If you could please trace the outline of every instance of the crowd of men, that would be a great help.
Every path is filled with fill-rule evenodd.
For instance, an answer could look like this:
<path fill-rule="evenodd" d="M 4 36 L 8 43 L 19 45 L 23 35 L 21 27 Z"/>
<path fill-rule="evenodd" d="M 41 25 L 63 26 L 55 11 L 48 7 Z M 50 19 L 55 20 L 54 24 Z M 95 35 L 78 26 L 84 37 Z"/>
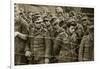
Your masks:
<path fill-rule="evenodd" d="M 53 14 L 49 11 L 43 13 L 39 12 L 30 12 L 32 11 L 25 12 L 24 9 L 20 8 L 21 9 L 16 8 L 15 11 L 15 17 L 14 15 L 15 22 L 14 27 L 15 25 L 15 61 L 15 65 L 32 64 L 37 64 L 52 63 L 56 63 L 71 62 L 86 61 L 90 61 L 94 60 L 94 25 L 92 21 L 90 21 L 90 19 L 87 15 L 82 13 L 83 12 L 76 12 L 73 10 L 67 13 L 66 11 L 65 13 L 61 7 L 57 7 L 55 10 L 55 14 Z"/>

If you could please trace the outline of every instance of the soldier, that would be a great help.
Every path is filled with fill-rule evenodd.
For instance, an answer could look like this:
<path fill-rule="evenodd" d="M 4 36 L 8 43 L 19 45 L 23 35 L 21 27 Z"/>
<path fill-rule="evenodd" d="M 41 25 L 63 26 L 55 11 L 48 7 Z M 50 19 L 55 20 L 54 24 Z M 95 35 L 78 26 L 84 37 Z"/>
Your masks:
<path fill-rule="evenodd" d="M 32 16 L 32 23 L 34 23 L 34 21 L 38 20 L 36 19 L 41 19 L 42 17 L 41 13 L 39 12 L 35 12 L 31 14 Z"/>
<path fill-rule="evenodd" d="M 49 18 L 48 17 L 44 17 L 44 25 L 45 27 L 48 31 L 49 38 L 50 40 L 50 44 L 49 42 L 50 46 L 50 50 L 49 48 L 50 52 L 50 57 L 51 55 L 50 59 L 50 63 L 52 63 L 53 55 L 53 50 L 54 38 L 54 33 L 52 25 L 50 22 Z"/>
<path fill-rule="evenodd" d="M 69 19 L 75 19 L 76 21 L 76 12 L 74 11 L 70 11 L 69 14 Z"/>
<path fill-rule="evenodd" d="M 50 42 L 48 38 L 49 38 L 48 35 L 48 31 L 42 27 L 42 24 L 43 20 L 41 19 L 37 20 L 34 22 L 35 27 L 34 25 L 34 27 L 30 29 L 29 36 L 29 41 L 30 39 L 29 43 L 30 42 L 29 46 L 26 47 L 26 51 L 25 55 L 29 57 L 31 57 L 30 62 L 32 64 L 38 64 L 49 63 L 49 53 L 50 55 L 49 51 L 50 47 L 49 49 L 50 45 L 49 42 L 50 44 Z"/>
<path fill-rule="evenodd" d="M 64 29 L 59 26 L 59 20 L 57 19 L 53 21 L 55 22 L 52 23 L 52 25 L 54 29 L 54 39 L 55 37 L 54 41 L 53 50 L 53 55 L 54 57 L 52 61 L 55 63 L 56 62 L 60 62 L 59 56 L 60 58 L 60 56 L 63 57 L 59 54 L 61 53 L 62 46 L 64 46 L 67 36 L 67 35 L 64 30 Z"/>
<path fill-rule="evenodd" d="M 50 21 L 52 17 L 52 14 L 50 10 L 46 8 L 48 10 L 45 10 L 45 14 L 44 12 L 43 16 L 47 16 L 49 19 Z"/>
<path fill-rule="evenodd" d="M 47 28 L 50 24 L 50 21 L 48 17 L 46 16 L 44 16 L 43 19 L 43 27 L 47 29 Z"/>
<path fill-rule="evenodd" d="M 77 47 L 77 38 L 76 40 L 77 36 L 75 33 L 75 25 L 70 23 L 70 24 L 66 26 L 68 26 L 67 29 L 66 33 L 65 30 L 60 31 L 62 30 L 61 29 L 57 23 L 55 21 L 54 25 L 56 25 L 53 27 L 57 29 L 58 32 L 59 30 L 58 34 L 56 34 L 54 46 L 54 55 L 55 59 L 54 57 L 55 60 L 53 61 L 58 62 L 56 61 L 61 62 L 70 62 L 77 61 L 77 56 L 78 56 L 76 51 Z"/>
<path fill-rule="evenodd" d="M 89 34 L 88 35 L 84 35 L 81 42 L 79 50 L 79 61 L 89 61 L 94 60 L 93 56 L 94 58 L 94 49 L 93 51 L 94 47 L 94 26 L 92 25 L 90 26 L 89 27 Z"/>
<path fill-rule="evenodd" d="M 84 33 L 82 34 L 86 35 L 90 32 L 88 32 L 88 27 L 90 22 L 87 16 L 86 16 L 82 17 L 81 21 L 82 19 L 82 24 Z"/>
<path fill-rule="evenodd" d="M 33 14 L 30 10 L 29 13 L 28 11 L 26 15 L 27 17 L 27 21 L 29 24 L 32 23 L 32 16 Z"/>
<path fill-rule="evenodd" d="M 41 21 L 42 18 L 40 12 L 36 12 L 34 13 L 30 13 L 30 16 L 32 16 L 32 22 L 30 19 L 29 29 L 33 28 L 35 26 L 34 23 L 36 22 L 33 22 L 40 19 Z M 43 24 L 43 23 L 42 22 L 42 24 Z"/>
<path fill-rule="evenodd" d="M 24 54 L 25 53 L 24 49 L 27 44 L 27 40 L 28 30 L 28 25 L 26 21 L 18 14 L 20 13 L 16 13 L 15 16 L 15 65 L 27 64 L 26 63 L 25 59 L 26 61 Z"/>
<path fill-rule="evenodd" d="M 67 27 L 68 27 L 67 30 L 68 37 L 69 45 L 69 54 L 71 54 L 70 58 L 70 62 L 73 62 L 78 61 L 78 48 L 79 48 L 78 44 L 78 40 L 77 37 L 78 39 L 76 32 L 76 23 L 73 22 L 77 22 L 75 20 L 71 20 L 72 24 L 71 22 Z"/>
<path fill-rule="evenodd" d="M 62 8 L 61 7 L 57 7 L 56 10 L 56 15 L 59 20 L 59 26 L 62 27 L 63 27 L 65 22 L 63 21 L 65 21 L 64 12 Z"/>
<path fill-rule="evenodd" d="M 20 8 L 19 11 L 20 16 L 26 21 L 28 22 L 26 23 L 29 23 L 28 20 L 25 10 L 22 8 Z"/>
<path fill-rule="evenodd" d="M 77 24 L 76 29 L 75 33 L 76 32 L 78 39 L 77 37 L 78 43 L 79 45 L 81 41 L 83 36 L 84 36 L 84 30 L 82 24 L 78 23 Z"/>
<path fill-rule="evenodd" d="M 34 18 L 37 19 L 41 18 L 41 13 L 40 12 L 37 12 L 34 14 Z"/>

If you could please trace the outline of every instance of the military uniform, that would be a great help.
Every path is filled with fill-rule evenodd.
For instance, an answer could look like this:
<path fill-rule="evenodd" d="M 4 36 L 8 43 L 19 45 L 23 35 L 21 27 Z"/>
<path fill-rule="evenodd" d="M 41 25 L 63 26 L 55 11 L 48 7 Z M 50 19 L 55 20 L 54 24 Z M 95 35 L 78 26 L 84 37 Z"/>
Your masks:
<path fill-rule="evenodd" d="M 84 30 L 82 25 L 81 24 L 77 24 L 76 28 L 76 32 L 78 39 L 78 40 L 79 45 L 84 34 Z"/>
<path fill-rule="evenodd" d="M 82 19 L 83 30 L 83 34 L 86 35 L 90 32 L 88 30 L 89 28 L 88 27 L 90 22 L 89 21 L 87 16 L 86 16 L 82 17 L 81 21 Z"/>
<path fill-rule="evenodd" d="M 26 47 L 26 51 L 27 50 L 31 51 L 32 55 L 31 53 L 31 60 L 30 60 L 32 64 L 41 64 L 45 63 L 45 59 L 48 58 L 49 60 L 49 55 L 50 57 L 49 53 L 50 55 L 49 50 L 50 49 L 49 46 L 50 48 L 49 43 L 50 43 L 47 30 L 43 28 L 42 28 L 38 30 L 34 27 L 30 29 L 29 38 L 29 45 L 30 46 Z"/>
<path fill-rule="evenodd" d="M 92 35 L 93 33 L 93 27 L 89 26 L 89 21 L 87 16 L 84 16 L 82 19 L 83 23 L 84 33 L 84 35 L 81 41 L 79 51 L 79 61 L 88 61 L 93 60 L 93 51 L 94 39 L 93 40 L 94 36 Z M 91 31 L 90 30 L 92 29 L 92 33 L 90 33 Z"/>
<path fill-rule="evenodd" d="M 24 51 L 26 44 L 27 46 L 27 41 L 26 37 L 22 37 L 22 38 L 18 36 L 16 36 L 15 39 L 15 65 L 24 64 L 26 63 L 26 60 L 24 55 L 25 51 Z M 17 18 L 15 18 L 15 32 L 19 32 L 27 36 L 28 34 L 28 25 L 26 21 L 21 17 Z"/>
<path fill-rule="evenodd" d="M 60 27 L 58 30 L 60 32 L 56 32 L 56 36 L 54 37 L 56 37 L 54 45 L 54 56 L 57 58 L 58 62 L 70 62 L 77 61 L 78 56 L 77 51 L 76 51 L 78 46 L 77 43 L 77 37 L 76 33 L 72 33 L 71 35 L 71 33 L 67 31 L 68 29 L 66 31 L 66 33 L 64 29 L 62 32 Z M 72 24 L 73 26 L 76 24 Z M 71 19 L 71 21 L 72 21 L 72 20 Z M 71 24 L 71 23 L 70 22 L 70 24 Z"/>
<path fill-rule="evenodd" d="M 67 34 L 69 33 L 64 33 L 64 32 L 58 35 L 59 38 L 60 36 L 60 42 L 56 42 L 60 45 L 57 46 L 61 46 L 60 49 L 60 51 L 58 59 L 59 62 L 72 62 L 77 61 L 77 59 L 78 55 L 76 51 L 77 50 L 77 46 L 76 42 L 77 44 L 75 36 L 76 38 L 76 35 L 75 34 L 71 35 Z M 57 40 L 59 40 L 58 38 Z"/>
<path fill-rule="evenodd" d="M 54 52 L 54 62 L 66 62 L 67 61 L 66 56 L 67 50 L 66 50 L 68 42 L 67 37 L 68 39 L 68 35 L 65 33 L 64 28 L 63 30 L 60 26 L 59 29 L 55 32 L 56 34 L 55 35 L 54 48 L 53 46 Z"/>
<path fill-rule="evenodd" d="M 63 27 L 65 23 L 65 19 L 63 15 L 62 16 L 58 16 L 59 22 L 60 20 L 59 25 L 61 27 Z"/>
<path fill-rule="evenodd" d="M 71 62 L 79 61 L 78 60 L 78 51 L 79 47 L 77 37 L 76 33 L 74 31 L 74 34 L 73 32 L 71 36 L 70 33 L 68 37 L 69 39 L 70 50 L 71 58 Z"/>
<path fill-rule="evenodd" d="M 91 37 L 90 38 L 91 34 L 84 36 L 81 42 L 79 50 L 79 61 L 89 61 L 93 60 L 93 50 L 94 46 L 93 48 L 94 43 L 93 36 Z"/>
<path fill-rule="evenodd" d="M 67 45 L 67 41 L 68 35 L 64 32 L 60 32 L 62 33 L 59 33 L 55 40 L 54 47 L 54 53 L 55 61 L 58 62 L 66 62 L 67 61 L 66 57 L 67 49 L 66 51 Z"/>

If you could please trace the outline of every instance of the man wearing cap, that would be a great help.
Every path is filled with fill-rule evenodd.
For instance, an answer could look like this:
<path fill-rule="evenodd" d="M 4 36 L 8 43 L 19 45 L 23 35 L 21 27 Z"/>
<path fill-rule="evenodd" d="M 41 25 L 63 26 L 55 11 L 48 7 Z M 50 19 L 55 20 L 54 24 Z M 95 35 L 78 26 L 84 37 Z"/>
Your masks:
<path fill-rule="evenodd" d="M 83 16 L 85 17 L 82 17 L 81 21 L 82 19 L 82 23 L 84 31 L 84 35 L 86 35 L 90 32 L 88 32 L 88 27 L 90 22 L 87 16 Z"/>
<path fill-rule="evenodd" d="M 29 46 L 26 47 L 26 53 L 25 54 L 26 56 L 31 58 L 30 61 L 31 64 L 38 64 L 49 63 L 49 51 L 50 47 L 49 49 L 50 45 L 49 47 L 50 43 L 49 45 L 50 42 L 48 38 L 49 38 L 48 35 L 47 30 L 42 27 L 42 24 L 43 20 L 41 19 L 39 19 L 34 22 L 34 27 L 30 29 L 29 36 Z"/>
<path fill-rule="evenodd" d="M 15 65 L 19 65 L 26 64 L 26 60 L 24 55 L 25 51 L 24 52 L 25 47 L 27 44 L 27 39 L 28 31 L 29 31 L 27 22 L 23 19 L 24 18 L 20 16 L 19 13 L 15 13 L 15 29 L 14 27 L 15 31 L 14 29 L 15 33 Z"/>
<path fill-rule="evenodd" d="M 58 62 L 60 62 L 61 59 L 59 59 L 60 55 L 62 58 L 61 53 L 61 51 L 62 45 L 63 47 L 67 39 L 67 34 L 66 34 L 64 29 L 63 28 L 59 26 L 59 20 L 57 19 L 56 18 L 52 24 L 54 31 L 54 36 L 55 40 L 54 38 L 53 52 L 53 56 L 54 56 L 52 60 L 53 63 Z"/>
<path fill-rule="evenodd" d="M 71 62 L 79 61 L 78 60 L 78 53 L 79 45 L 78 40 L 78 36 L 76 30 L 77 32 L 77 21 L 74 19 L 70 19 L 69 22 L 69 24 L 67 24 L 67 28 L 68 27 L 66 32 L 67 32 L 69 39 L 68 37 L 69 40 L 69 44 L 70 48 L 71 52 L 70 50 L 71 56 Z"/>
<path fill-rule="evenodd" d="M 84 35 L 81 42 L 79 50 L 79 61 L 93 61 L 94 60 L 93 56 L 94 58 L 94 26 L 92 25 L 90 26 L 89 27 L 89 34 L 88 35 Z"/>
<path fill-rule="evenodd" d="M 75 32 L 75 28 L 76 24 L 74 23 L 70 23 L 67 25 L 67 29 L 65 33 L 65 30 L 61 31 L 61 30 L 58 23 L 59 23 L 59 21 L 55 21 L 53 24 L 54 26 L 53 27 L 57 29 L 55 30 L 60 32 L 56 33 L 54 45 L 54 58 L 55 56 L 54 61 L 57 62 L 73 62 L 78 60 L 78 56 L 77 51 L 78 47 L 77 42 L 77 36 Z M 73 21 L 72 19 L 71 22 Z"/>
<path fill-rule="evenodd" d="M 50 44 L 49 42 L 50 46 L 49 49 L 50 47 L 49 51 L 50 49 L 50 57 L 51 55 L 50 59 L 50 63 L 52 63 L 53 54 L 53 50 L 54 38 L 54 31 L 51 23 L 50 22 L 49 18 L 46 16 L 42 19 L 44 19 L 44 25 L 45 27 L 48 31 L 49 38 L 50 40 Z"/>
<path fill-rule="evenodd" d="M 34 14 L 30 11 L 26 13 L 27 19 L 28 24 L 32 23 L 32 15 Z"/>
<path fill-rule="evenodd" d="M 63 26 L 65 22 L 64 23 L 65 19 L 63 9 L 60 7 L 58 7 L 54 10 L 56 11 L 56 15 L 59 20 L 59 26 L 62 27 L 63 27 Z"/>
<path fill-rule="evenodd" d="M 78 48 L 78 43 L 76 31 L 76 24 L 72 23 L 70 23 L 67 27 L 67 31 L 66 32 L 68 35 L 68 42 L 69 40 L 68 44 L 69 44 L 67 49 L 69 49 L 68 52 L 69 53 L 65 56 L 70 56 L 66 58 L 70 60 L 67 62 L 73 62 L 78 61 L 78 50 L 79 46 Z"/>
<path fill-rule="evenodd" d="M 78 45 L 80 45 L 80 43 L 82 39 L 82 38 L 84 35 L 84 30 L 81 20 L 79 20 L 78 22 L 77 20 L 76 30 L 77 31 L 75 31 L 77 35 Z"/>
<path fill-rule="evenodd" d="M 33 12 L 32 15 L 32 23 L 34 23 L 34 21 L 38 20 L 36 19 L 41 19 L 42 17 L 41 13 L 39 12 Z"/>

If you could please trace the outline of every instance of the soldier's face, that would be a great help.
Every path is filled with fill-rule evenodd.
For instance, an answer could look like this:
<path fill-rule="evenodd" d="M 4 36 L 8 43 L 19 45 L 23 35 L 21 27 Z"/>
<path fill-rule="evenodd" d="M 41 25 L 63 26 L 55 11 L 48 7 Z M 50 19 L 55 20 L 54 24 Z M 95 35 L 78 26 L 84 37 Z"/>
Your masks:
<path fill-rule="evenodd" d="M 19 19 L 19 14 L 17 13 L 15 13 L 15 20 Z"/>
<path fill-rule="evenodd" d="M 75 31 L 75 27 L 74 26 L 70 26 L 69 31 L 71 33 L 73 33 Z"/>
<path fill-rule="evenodd" d="M 82 21 L 83 26 L 86 26 L 88 22 L 88 20 L 83 20 L 83 23 Z"/>
<path fill-rule="evenodd" d="M 59 25 L 57 24 L 59 23 L 55 23 L 54 25 L 53 23 L 53 28 L 56 29 L 57 29 Z"/>
<path fill-rule="evenodd" d="M 35 25 L 36 28 L 40 29 L 41 27 L 41 22 L 36 22 Z"/>

